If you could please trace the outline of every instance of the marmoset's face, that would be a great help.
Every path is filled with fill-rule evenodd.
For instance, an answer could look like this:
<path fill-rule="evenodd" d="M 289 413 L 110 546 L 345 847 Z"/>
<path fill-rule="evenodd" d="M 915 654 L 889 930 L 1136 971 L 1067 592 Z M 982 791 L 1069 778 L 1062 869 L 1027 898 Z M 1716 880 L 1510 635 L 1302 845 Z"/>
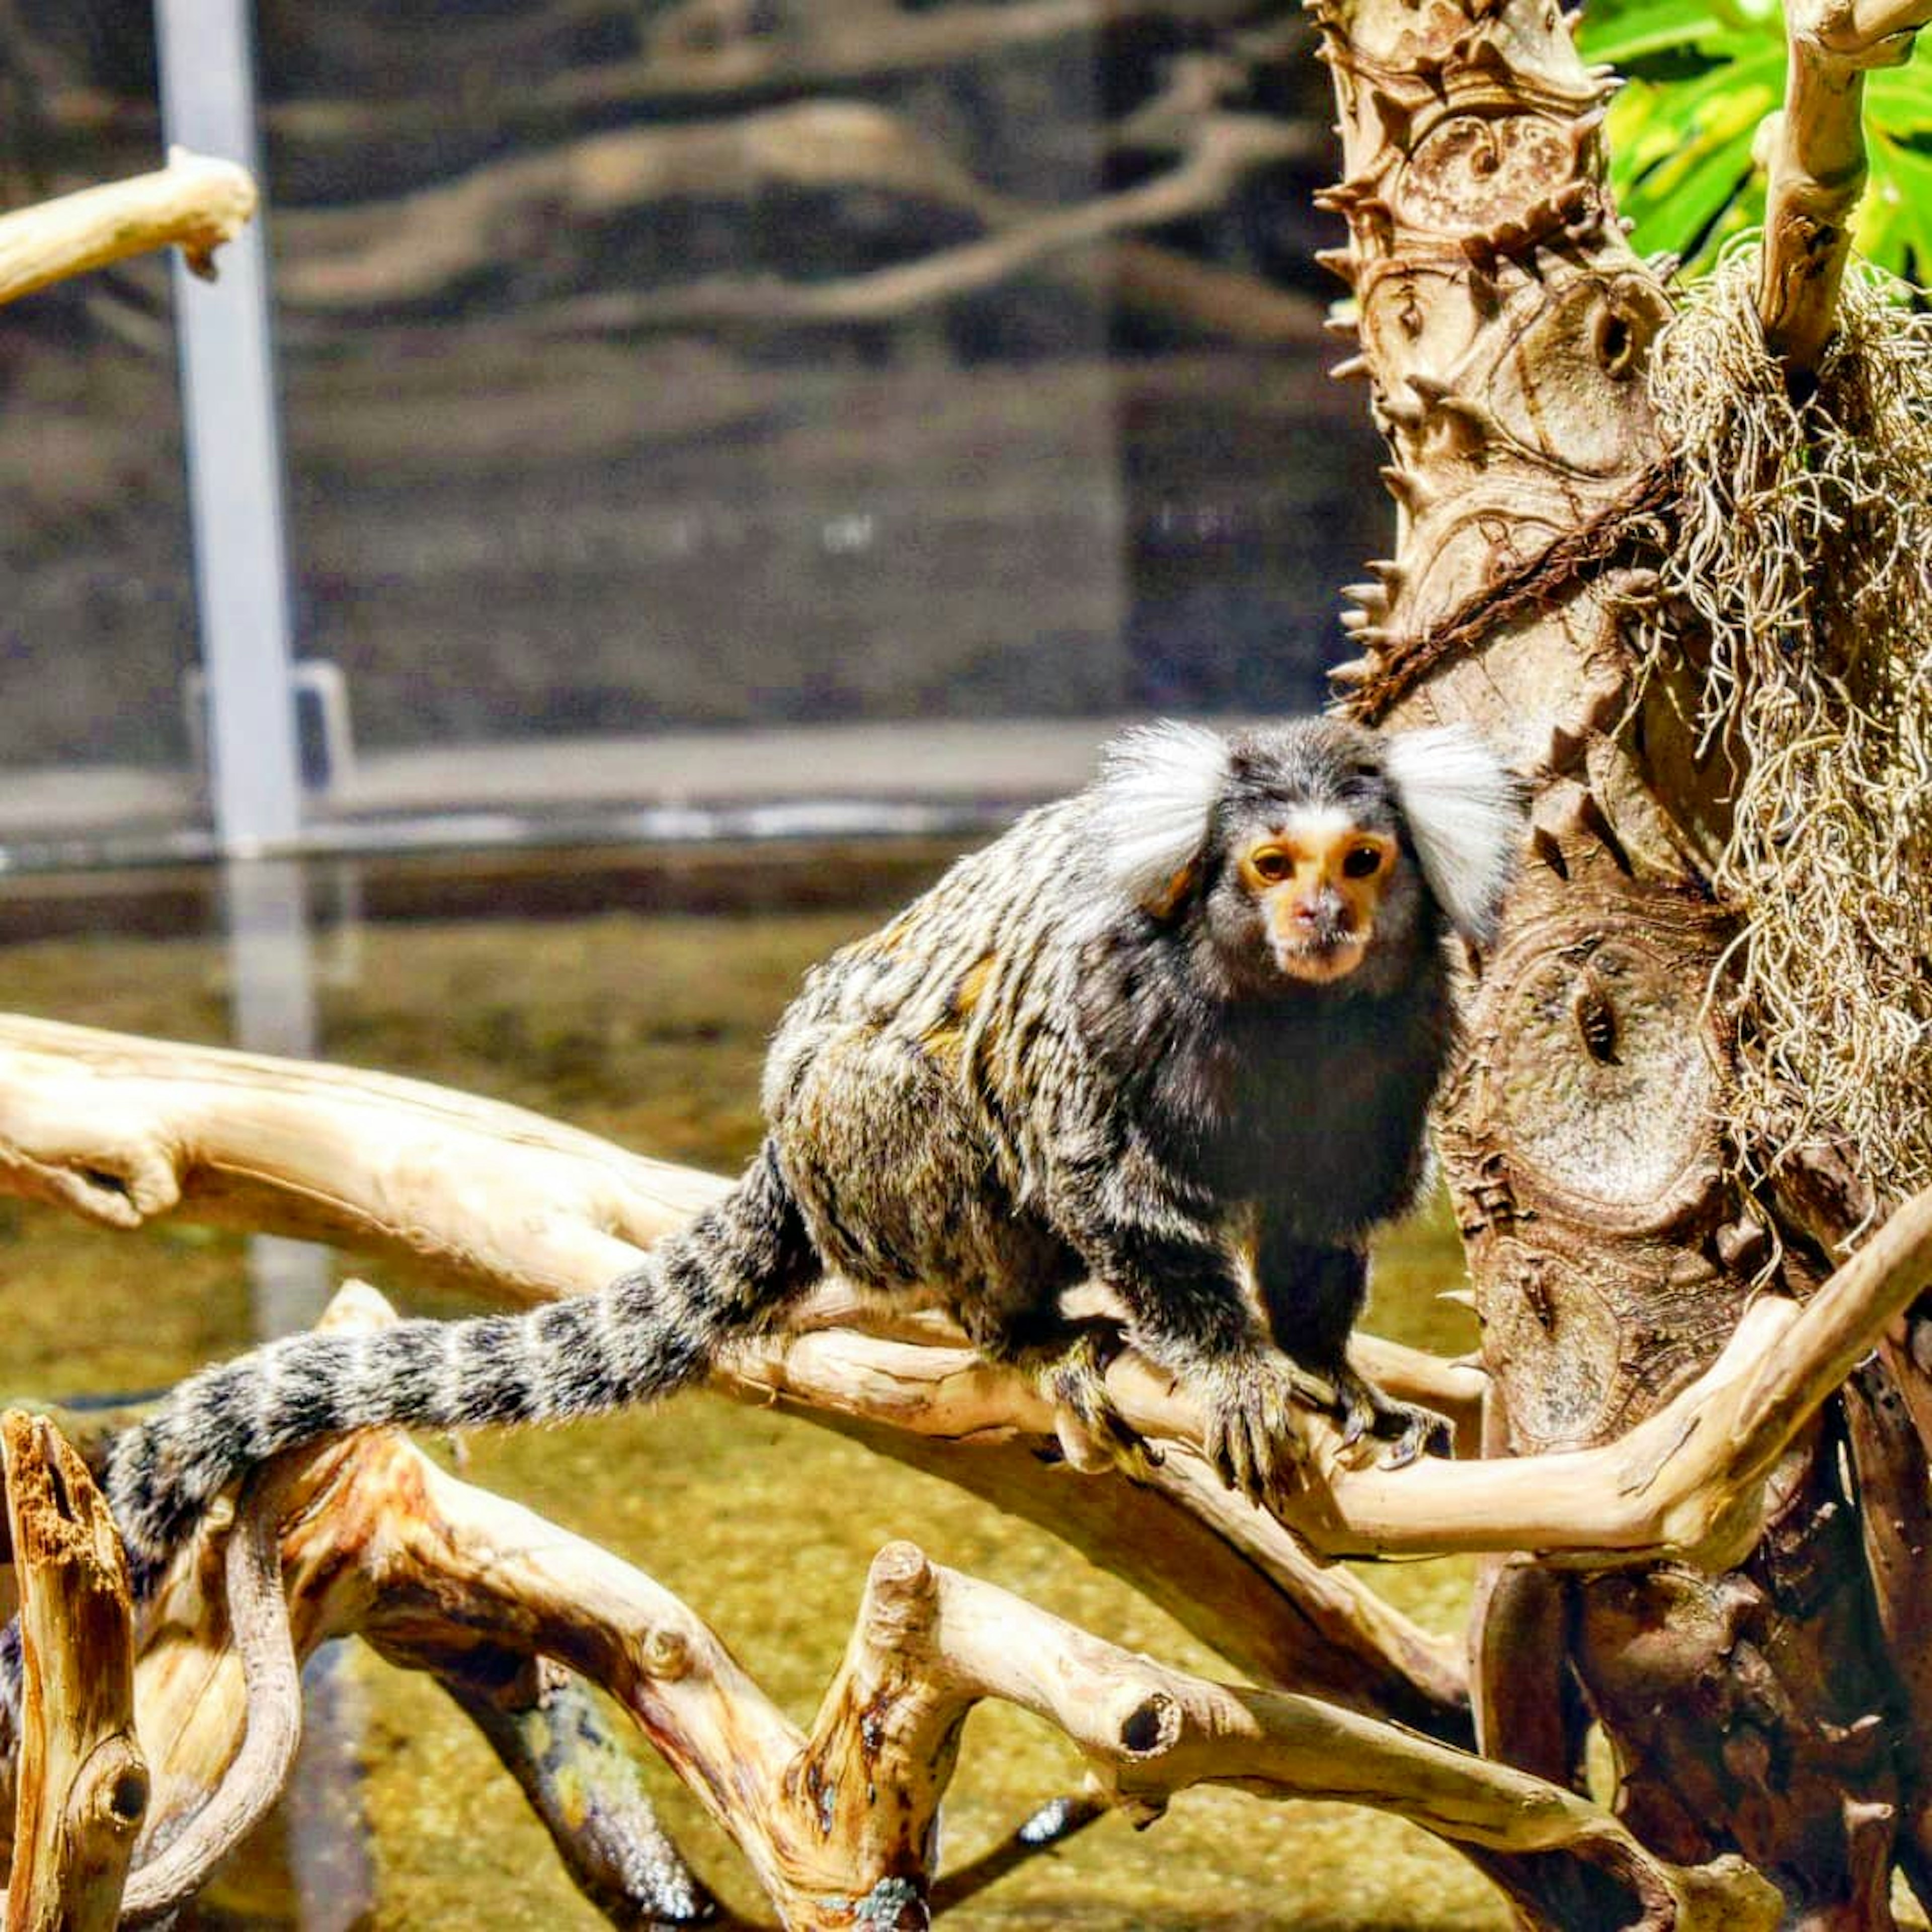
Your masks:
<path fill-rule="evenodd" d="M 1397 838 L 1343 807 L 1311 803 L 1290 807 L 1258 832 L 1244 839 L 1234 863 L 1241 886 L 1256 904 L 1263 934 L 1277 970 L 1288 977 L 1321 985 L 1344 978 L 1358 968 L 1374 938 L 1388 886 L 1404 861 Z"/>
<path fill-rule="evenodd" d="M 1376 995 L 1387 992 L 1412 970 L 1424 890 L 1414 853 L 1404 836 L 1397 804 L 1379 769 L 1353 760 L 1330 770 L 1282 772 L 1276 785 L 1253 782 L 1260 774 L 1250 771 L 1244 795 L 1222 817 L 1220 866 L 1205 909 L 1208 928 L 1228 982 L 1246 997 L 1276 997 L 1297 987 L 1342 987 Z"/>

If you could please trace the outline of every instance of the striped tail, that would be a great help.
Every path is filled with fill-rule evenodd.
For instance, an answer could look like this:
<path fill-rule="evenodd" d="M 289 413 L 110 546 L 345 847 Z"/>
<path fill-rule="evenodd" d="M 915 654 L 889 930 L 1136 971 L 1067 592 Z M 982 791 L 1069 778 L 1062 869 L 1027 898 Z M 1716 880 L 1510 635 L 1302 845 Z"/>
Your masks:
<path fill-rule="evenodd" d="M 767 1142 L 736 1189 L 689 1226 L 662 1241 L 638 1268 L 598 1293 L 522 1313 L 448 1322 L 416 1319 L 372 1332 L 296 1334 L 188 1378 L 158 1412 L 118 1438 L 109 1454 L 106 1496 L 126 1544 L 137 1595 L 145 1594 L 218 1494 L 255 1465 L 275 1454 L 357 1428 L 381 1425 L 437 1430 L 554 1421 L 612 1411 L 660 1397 L 704 1376 L 721 1346 L 768 1328 L 820 1274 L 820 1262 Z"/>

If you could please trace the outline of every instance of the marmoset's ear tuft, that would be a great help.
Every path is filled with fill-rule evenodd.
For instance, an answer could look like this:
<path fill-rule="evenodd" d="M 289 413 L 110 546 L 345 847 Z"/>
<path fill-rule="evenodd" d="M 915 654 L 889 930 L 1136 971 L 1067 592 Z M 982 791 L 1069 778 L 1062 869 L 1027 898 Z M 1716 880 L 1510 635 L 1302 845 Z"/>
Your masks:
<path fill-rule="evenodd" d="M 1492 938 L 1504 897 L 1514 871 L 1526 824 L 1525 788 L 1471 727 L 1459 725 L 1388 735 L 1384 766 L 1398 799 L 1424 875 L 1450 922 L 1464 937 L 1480 944 Z"/>
<path fill-rule="evenodd" d="M 1130 730 L 1107 747 L 1094 791 L 1096 829 L 1102 840 L 1101 861 L 1108 883 L 1123 898 L 1158 918 L 1168 916 L 1186 890 L 1209 838 L 1212 809 L 1226 785 L 1230 770 L 1228 747 L 1221 734 L 1201 725 L 1166 721 Z"/>

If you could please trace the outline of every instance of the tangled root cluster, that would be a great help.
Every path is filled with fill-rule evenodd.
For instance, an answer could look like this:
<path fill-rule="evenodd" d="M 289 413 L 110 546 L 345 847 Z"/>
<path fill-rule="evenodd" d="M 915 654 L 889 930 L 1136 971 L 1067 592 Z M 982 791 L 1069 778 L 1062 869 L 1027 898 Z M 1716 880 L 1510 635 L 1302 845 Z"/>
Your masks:
<path fill-rule="evenodd" d="M 1745 929 L 1732 960 L 1745 1020 L 1730 1128 L 1748 1168 L 1762 1174 L 1800 1144 L 1823 1137 L 1840 1142 L 1882 1205 L 1932 1184 L 1932 316 L 1910 313 L 1876 273 L 1854 268 L 1844 283 L 1838 331 L 1810 396 L 1797 402 L 1766 348 L 1754 308 L 1759 259 L 1755 247 L 1732 253 L 1660 340 L 1652 377 L 1665 438 L 1683 465 L 1678 537 L 1664 572 L 1664 596 L 1691 619 L 1671 628 L 1708 650 L 1697 723 L 1705 746 L 1726 748 L 1740 772 L 1717 884 L 1742 912 Z M 1678 649 L 1658 626 L 1652 651 Z"/>

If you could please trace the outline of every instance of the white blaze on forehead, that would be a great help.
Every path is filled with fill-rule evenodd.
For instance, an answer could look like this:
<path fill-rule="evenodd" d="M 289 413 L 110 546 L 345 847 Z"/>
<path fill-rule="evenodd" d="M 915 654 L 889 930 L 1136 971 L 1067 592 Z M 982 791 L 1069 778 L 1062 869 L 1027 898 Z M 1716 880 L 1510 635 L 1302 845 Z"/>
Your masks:
<path fill-rule="evenodd" d="M 1337 804 L 1304 802 L 1291 806 L 1270 821 L 1279 834 L 1287 839 L 1316 850 L 1332 844 L 1362 830 L 1356 815 Z"/>

